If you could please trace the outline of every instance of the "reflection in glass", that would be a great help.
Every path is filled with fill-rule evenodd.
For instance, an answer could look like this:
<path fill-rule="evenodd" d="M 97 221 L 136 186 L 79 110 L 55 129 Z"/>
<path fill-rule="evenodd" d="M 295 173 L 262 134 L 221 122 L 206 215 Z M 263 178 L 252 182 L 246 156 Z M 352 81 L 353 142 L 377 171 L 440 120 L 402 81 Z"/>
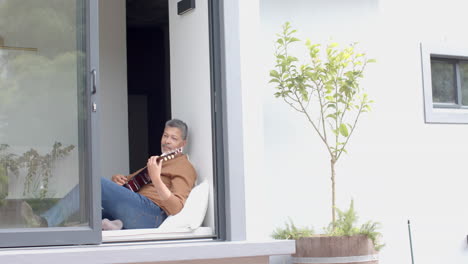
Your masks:
<path fill-rule="evenodd" d="M 437 60 L 432 59 L 431 62 L 432 88 L 433 103 L 451 103 L 455 104 L 457 101 L 456 93 L 457 94 L 456 84 L 455 69 L 455 65 L 453 62 Z"/>
<path fill-rule="evenodd" d="M 85 96 L 85 40 L 84 1 L 40 0 L 1 0 L 0 5 L 0 228 L 27 227 L 37 227 L 41 225 L 40 217 L 77 185 L 82 189 L 84 168 L 87 166 L 84 159 L 86 151 L 85 146 L 87 116 L 84 111 L 86 103 Z M 70 219 L 65 220 L 61 225 L 86 225 L 87 217 L 83 198 L 78 197 L 80 210 Z"/>
<path fill-rule="evenodd" d="M 468 62 L 461 62 L 460 65 L 461 86 L 462 100 L 462 105 L 467 106 L 468 106 Z"/>

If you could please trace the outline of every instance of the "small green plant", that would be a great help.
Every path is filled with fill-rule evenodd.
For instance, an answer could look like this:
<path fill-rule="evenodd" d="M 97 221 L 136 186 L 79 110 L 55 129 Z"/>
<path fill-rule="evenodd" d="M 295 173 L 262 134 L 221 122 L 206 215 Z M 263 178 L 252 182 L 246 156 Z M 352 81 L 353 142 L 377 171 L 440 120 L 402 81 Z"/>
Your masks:
<path fill-rule="evenodd" d="M 365 235 L 373 242 L 375 250 L 378 251 L 386 245 L 382 243 L 380 241 L 382 234 L 376 230 L 381 228 L 380 227 L 380 223 L 376 222 L 369 221 L 362 225 L 360 230 L 360 234 Z"/>
<path fill-rule="evenodd" d="M 275 239 L 281 239 L 294 240 L 303 237 L 309 237 L 313 235 L 315 231 L 311 228 L 307 227 L 296 227 L 296 226 L 290 218 L 289 220 L 289 224 L 287 221 L 285 224 L 285 228 L 278 228 L 273 232 L 272 237 Z"/>
<path fill-rule="evenodd" d="M 4 203 L 4 200 L 5 198 L 8 194 L 8 177 L 6 173 L 6 169 L 0 163 L 0 205 L 1 207 Z"/>
<path fill-rule="evenodd" d="M 329 224 L 328 227 L 324 228 L 324 234 L 328 236 L 343 236 L 364 235 L 368 237 L 373 243 L 375 251 L 378 251 L 386 245 L 380 242 L 382 234 L 377 230 L 381 228 L 380 223 L 371 221 L 362 224 L 360 228 L 356 226 L 358 219 L 358 215 L 354 208 L 354 202 L 352 199 L 351 201 L 349 209 L 345 211 L 335 208 L 337 212 L 338 216 L 336 221 Z M 312 227 L 304 227 L 300 228 L 295 225 L 290 218 L 289 221 L 285 223 L 285 228 L 277 228 L 271 236 L 275 239 L 289 239 L 294 240 L 303 237 L 311 237 L 315 233 Z"/>
<path fill-rule="evenodd" d="M 18 155 L 7 152 L 9 145 L 5 144 L 0 144 L 0 167 L 4 169 L 0 171 L 0 183 L 3 185 L 8 184 L 7 172 L 10 172 L 18 178 L 21 167 L 26 169 L 26 177 L 23 191 L 23 195 L 28 195 L 37 198 L 42 199 L 46 198 L 49 193 L 49 182 L 52 175 L 53 166 L 56 161 L 68 155 L 75 147 L 74 145 L 63 147 L 61 143 L 55 142 L 50 153 L 42 155 L 36 150 L 31 148 L 31 149 L 19 156 Z"/>
<path fill-rule="evenodd" d="M 373 242 L 375 250 L 378 251 L 385 245 L 380 242 L 381 233 L 377 231 L 380 227 L 380 223 L 376 222 L 369 221 L 363 224 L 362 224 L 360 228 L 356 226 L 358 219 L 357 213 L 354 208 L 354 202 L 352 199 L 350 205 L 349 210 L 343 211 L 337 208 L 336 209 L 338 216 L 337 220 L 329 225 L 325 230 L 327 235 L 332 236 L 346 236 L 361 235 L 365 235 Z"/>

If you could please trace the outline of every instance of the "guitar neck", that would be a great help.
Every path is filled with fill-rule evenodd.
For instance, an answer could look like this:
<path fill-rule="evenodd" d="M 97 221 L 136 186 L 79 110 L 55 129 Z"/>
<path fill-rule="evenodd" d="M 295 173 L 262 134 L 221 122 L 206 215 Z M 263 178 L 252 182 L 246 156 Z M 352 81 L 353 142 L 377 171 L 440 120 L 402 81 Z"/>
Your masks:
<path fill-rule="evenodd" d="M 123 186 L 135 192 L 139 191 L 141 187 L 149 183 L 151 183 L 151 178 L 149 175 L 147 167 L 146 167 L 142 170 L 132 178 L 125 184 Z M 164 162 L 177 157 L 182 154 L 182 150 L 180 149 L 176 149 L 176 150 L 162 155 L 157 158 L 157 162 L 163 161 Z"/>

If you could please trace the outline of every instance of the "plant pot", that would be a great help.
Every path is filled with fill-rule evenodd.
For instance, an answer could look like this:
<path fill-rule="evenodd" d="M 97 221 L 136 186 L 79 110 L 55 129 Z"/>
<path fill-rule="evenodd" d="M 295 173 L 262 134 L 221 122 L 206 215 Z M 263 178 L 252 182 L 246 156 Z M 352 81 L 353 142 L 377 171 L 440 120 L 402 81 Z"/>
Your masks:
<path fill-rule="evenodd" d="M 342 263 L 351 264 L 378 264 L 378 253 L 374 248 L 372 241 L 366 235 L 356 235 L 354 236 L 322 236 L 301 238 L 296 240 L 296 253 L 292 257 L 292 262 L 296 263 L 325 264 L 323 263 L 332 264 Z"/>

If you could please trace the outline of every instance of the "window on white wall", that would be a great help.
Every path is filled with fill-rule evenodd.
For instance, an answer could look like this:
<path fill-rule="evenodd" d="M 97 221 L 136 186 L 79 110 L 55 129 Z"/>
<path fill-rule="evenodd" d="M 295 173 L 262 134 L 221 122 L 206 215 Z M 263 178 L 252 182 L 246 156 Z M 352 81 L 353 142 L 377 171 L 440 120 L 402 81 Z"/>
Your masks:
<path fill-rule="evenodd" d="M 446 58 L 432 57 L 431 60 L 431 67 L 432 89 L 434 107 L 444 108 L 459 108 L 468 106 L 468 60 L 462 60 Z"/>
<path fill-rule="evenodd" d="M 468 51 L 445 45 L 439 45 L 421 44 L 421 50 L 423 77 L 425 112 L 425 119 L 426 123 L 468 123 Z"/>

